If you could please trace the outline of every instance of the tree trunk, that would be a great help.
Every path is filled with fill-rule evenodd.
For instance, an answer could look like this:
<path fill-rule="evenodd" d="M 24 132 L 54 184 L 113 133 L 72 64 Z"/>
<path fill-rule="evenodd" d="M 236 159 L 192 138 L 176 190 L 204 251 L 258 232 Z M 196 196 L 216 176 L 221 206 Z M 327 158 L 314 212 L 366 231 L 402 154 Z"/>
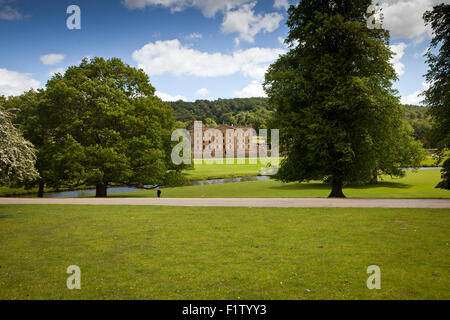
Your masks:
<path fill-rule="evenodd" d="M 370 181 L 369 180 L 369 184 L 378 184 L 378 170 L 374 170 L 373 175 Z"/>
<path fill-rule="evenodd" d="M 38 191 L 38 195 L 36 195 L 40 198 L 43 198 L 44 194 L 44 183 L 39 183 Z"/>
<path fill-rule="evenodd" d="M 344 194 L 343 193 L 343 184 L 342 179 L 336 178 L 335 177 L 332 181 L 332 190 L 329 196 L 329 198 L 346 198 Z"/>
<path fill-rule="evenodd" d="M 107 196 L 107 184 L 105 183 L 97 183 L 96 188 L 96 197 L 99 198 L 106 198 Z"/>

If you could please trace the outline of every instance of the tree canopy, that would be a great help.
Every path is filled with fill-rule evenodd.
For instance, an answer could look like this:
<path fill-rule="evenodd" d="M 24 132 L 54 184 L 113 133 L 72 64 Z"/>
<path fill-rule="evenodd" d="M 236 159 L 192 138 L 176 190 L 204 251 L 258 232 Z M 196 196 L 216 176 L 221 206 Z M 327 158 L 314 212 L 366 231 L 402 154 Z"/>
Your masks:
<path fill-rule="evenodd" d="M 417 140 L 421 142 L 427 148 L 434 148 L 438 145 L 434 140 L 431 134 L 431 118 L 428 112 L 428 107 L 423 106 L 409 105 L 405 105 L 405 113 L 404 117 L 405 119 L 413 129 L 413 137 Z"/>
<path fill-rule="evenodd" d="M 260 128 L 266 128 L 273 117 L 274 109 L 270 104 L 268 98 L 247 98 L 219 99 L 214 101 L 202 100 L 198 100 L 194 102 L 187 102 L 183 101 L 169 102 L 172 106 L 175 120 L 184 122 L 183 126 L 188 127 L 192 124 L 194 120 L 202 121 L 206 124 L 214 125 L 217 124 L 225 124 L 237 126 L 244 126 L 251 125 L 257 130 Z M 422 142 L 425 147 L 432 148 L 436 147 L 436 144 L 430 135 L 431 121 L 427 107 L 411 105 L 405 105 L 404 118 L 413 129 L 413 137 L 417 140 Z"/>
<path fill-rule="evenodd" d="M 0 184 L 3 185 L 14 183 L 24 183 L 35 180 L 38 176 L 38 173 L 34 166 L 36 159 L 35 150 L 32 144 L 23 137 L 21 132 L 11 123 L 11 116 L 5 109 L 4 111 L 2 104 L 7 100 L 0 96 Z"/>
<path fill-rule="evenodd" d="M 399 175 L 403 173 L 399 168 L 408 164 L 417 165 L 422 157 L 420 144 L 413 140 L 410 129 L 403 119 L 404 109 L 391 85 L 397 77 L 390 61 L 393 55 L 389 47 L 389 33 L 384 29 L 368 29 L 366 12 L 371 0 L 348 1 L 303 0 L 296 6 L 290 6 L 287 24 L 290 29 L 287 41 L 291 48 L 289 52 L 282 56 L 270 67 L 266 76 L 265 89 L 276 111 L 272 126 L 281 129 L 281 147 L 287 156 L 283 161 L 278 176 L 283 181 L 325 180 L 332 184 L 331 197 L 344 197 L 342 189 L 344 183 L 373 181 L 374 175 L 385 173 Z"/>
<path fill-rule="evenodd" d="M 425 91 L 425 102 L 430 108 L 430 112 L 433 122 L 432 135 L 438 143 L 438 147 L 442 150 L 450 147 L 450 4 L 442 4 L 434 7 L 432 11 L 427 11 L 424 15 L 424 19 L 426 24 L 431 26 L 434 35 L 429 49 L 426 55 L 429 69 L 426 75 L 427 81 L 430 85 L 429 89 Z M 450 159 L 444 162 L 444 169 L 442 173 L 443 180 L 438 184 L 438 188 L 450 189 Z M 439 52 L 435 53 L 436 49 Z"/>
<path fill-rule="evenodd" d="M 142 185 L 147 184 L 159 184 L 163 182 L 168 169 L 170 169 L 171 134 L 174 124 L 171 107 L 154 95 L 155 90 L 145 73 L 127 65 L 117 58 L 106 60 L 102 58 L 95 58 L 90 60 L 84 59 L 79 66 L 69 67 L 64 75 L 57 74 L 47 82 L 46 89 L 38 92 L 31 92 L 18 98 L 15 104 L 19 106 L 17 121 L 21 123 L 25 133 L 38 147 L 38 167 L 41 173 L 43 183 L 50 186 L 71 185 L 96 185 L 98 197 L 107 196 L 107 187 L 112 184 Z"/>
<path fill-rule="evenodd" d="M 260 128 L 265 128 L 268 121 L 272 117 L 273 109 L 268 103 L 267 98 L 238 98 L 234 99 L 219 99 L 215 101 L 203 100 L 198 100 L 194 102 L 185 102 L 183 101 L 171 102 L 174 112 L 174 118 L 179 121 L 184 121 L 189 127 L 195 121 L 201 121 L 211 124 L 224 124 L 238 126 L 252 125 L 257 130 Z"/>

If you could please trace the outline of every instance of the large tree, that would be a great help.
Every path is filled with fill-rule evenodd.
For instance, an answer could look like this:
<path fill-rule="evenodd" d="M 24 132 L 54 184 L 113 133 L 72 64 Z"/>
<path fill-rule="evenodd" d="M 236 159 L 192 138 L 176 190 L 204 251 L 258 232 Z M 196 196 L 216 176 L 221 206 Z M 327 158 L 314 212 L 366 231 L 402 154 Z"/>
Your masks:
<path fill-rule="evenodd" d="M 107 197 L 107 187 L 113 184 L 142 185 L 162 183 L 171 164 L 170 160 L 171 142 L 170 138 L 174 123 L 171 106 L 163 102 L 154 95 L 155 90 L 144 72 L 125 64 L 118 58 L 109 59 L 95 58 L 90 60 L 84 59 L 79 66 L 71 66 L 63 75 L 57 74 L 47 82 L 46 89 L 33 95 L 21 97 L 22 105 L 18 113 L 17 118 L 29 136 L 34 138 L 39 147 L 38 164 L 42 178 L 41 183 L 51 187 L 83 185 L 96 185 L 96 197 Z"/>
<path fill-rule="evenodd" d="M 75 187 L 84 184 L 84 169 L 83 164 L 84 154 L 81 145 L 69 135 L 57 135 L 55 129 L 59 124 L 52 121 L 52 114 L 48 112 L 47 107 L 46 92 L 42 88 L 37 91 L 31 90 L 19 96 L 11 97 L 5 102 L 5 107 L 12 111 L 15 115 L 14 121 L 24 133 L 24 136 L 35 146 L 37 155 L 36 166 L 39 173 L 39 178 L 25 184 L 26 187 L 38 186 L 38 197 L 43 197 L 44 193 L 44 187 L 56 189 L 60 187 Z"/>
<path fill-rule="evenodd" d="M 426 55 L 429 69 L 426 75 L 427 81 L 430 85 L 429 89 L 425 91 L 425 102 L 430 108 L 430 113 L 433 121 L 432 134 L 433 138 L 438 141 L 438 147 L 442 150 L 450 147 L 450 4 L 443 4 L 434 7 L 432 11 L 427 11 L 424 15 L 424 20 L 427 25 L 431 25 L 434 35 L 429 49 Z M 443 180 L 439 183 L 437 187 L 445 189 L 450 189 L 450 158 L 444 162 L 442 176 Z"/>
<path fill-rule="evenodd" d="M 24 183 L 35 180 L 38 176 L 38 173 L 34 167 L 36 159 L 35 150 L 32 144 L 23 137 L 21 132 L 11 123 L 11 115 L 4 109 L 2 105 L 6 100 L 4 97 L 0 97 L 0 184 L 5 185 L 13 183 Z"/>
<path fill-rule="evenodd" d="M 421 157 L 420 145 L 414 142 L 402 118 L 404 109 L 391 85 L 397 77 L 390 61 L 393 55 L 389 47 L 389 33 L 383 29 L 368 29 L 366 9 L 371 5 L 371 0 L 303 0 L 296 6 L 290 6 L 288 24 L 290 31 L 286 41 L 291 49 L 270 67 L 266 76 L 265 89 L 276 111 L 272 126 L 281 128 L 281 149 L 286 155 L 277 177 L 286 182 L 292 181 L 324 180 L 332 185 L 331 197 L 345 197 L 342 190 L 345 182 L 370 182 L 382 172 L 401 176 L 400 166 L 418 163 Z"/>

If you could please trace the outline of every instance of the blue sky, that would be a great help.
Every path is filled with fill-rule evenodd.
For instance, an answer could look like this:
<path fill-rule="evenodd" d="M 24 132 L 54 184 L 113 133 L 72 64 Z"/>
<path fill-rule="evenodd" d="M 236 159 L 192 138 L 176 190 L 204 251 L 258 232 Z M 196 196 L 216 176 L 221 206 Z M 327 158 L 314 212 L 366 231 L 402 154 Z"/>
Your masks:
<path fill-rule="evenodd" d="M 261 85 L 266 68 L 286 49 L 281 41 L 289 32 L 285 24 L 288 0 L 55 0 L 0 0 L 0 95 L 15 95 L 31 88 L 43 87 L 54 72 L 62 72 L 70 65 L 78 64 L 83 57 L 118 57 L 130 65 L 142 68 L 149 74 L 151 83 L 156 87 L 159 96 L 165 100 L 181 99 L 188 100 L 260 96 L 264 94 Z M 423 53 L 429 46 L 431 31 L 425 27 L 421 18 L 422 13 L 441 1 L 431 0 L 380 0 L 384 13 L 384 26 L 391 31 L 393 49 L 397 54 L 394 65 L 400 76 L 396 86 L 404 103 L 419 103 L 419 95 L 426 85 L 423 75 L 427 69 Z M 81 10 L 81 30 L 70 30 L 66 27 L 67 9 L 71 5 L 78 5 Z M 289 0 L 292 5 L 297 1 Z"/>

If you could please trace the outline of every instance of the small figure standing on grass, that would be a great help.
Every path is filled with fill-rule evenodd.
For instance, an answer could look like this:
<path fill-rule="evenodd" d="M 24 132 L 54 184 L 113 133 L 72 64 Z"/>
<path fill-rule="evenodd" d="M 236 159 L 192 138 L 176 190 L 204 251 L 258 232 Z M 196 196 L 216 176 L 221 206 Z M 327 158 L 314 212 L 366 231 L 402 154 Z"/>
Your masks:
<path fill-rule="evenodd" d="M 161 193 L 162 193 L 159 187 L 157 187 L 157 197 L 160 198 L 161 197 Z"/>

